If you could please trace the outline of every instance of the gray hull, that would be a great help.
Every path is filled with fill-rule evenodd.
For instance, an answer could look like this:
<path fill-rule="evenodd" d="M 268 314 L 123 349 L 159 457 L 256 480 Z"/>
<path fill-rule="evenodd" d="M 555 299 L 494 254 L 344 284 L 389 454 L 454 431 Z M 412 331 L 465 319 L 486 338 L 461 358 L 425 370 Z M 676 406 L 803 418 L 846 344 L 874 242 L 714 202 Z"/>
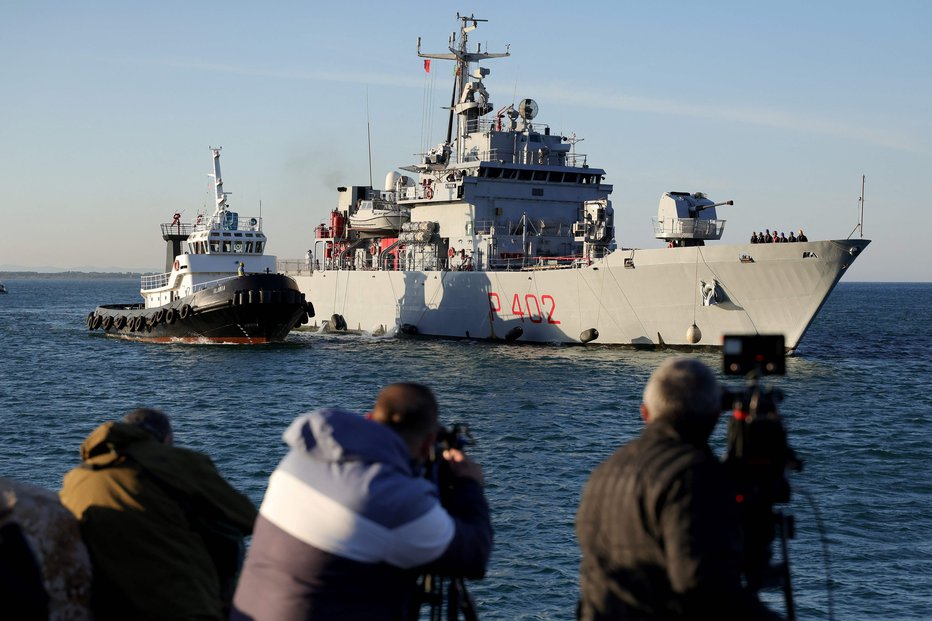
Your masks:
<path fill-rule="evenodd" d="M 837 282 L 868 243 L 868 239 L 781 244 L 727 245 L 616 251 L 586 267 L 550 270 L 468 272 L 462 271 L 406 271 L 328 270 L 293 276 L 320 318 L 341 315 L 349 328 L 372 332 L 415 332 L 423 336 L 489 339 L 516 338 L 521 342 L 582 343 L 598 331 L 592 343 L 631 346 L 720 346 L 725 333 L 783 333 L 787 349 L 794 350 Z M 698 342 L 691 343 L 686 334 L 693 322 L 702 333 Z M 702 284 L 713 288 L 712 295 L 703 295 Z"/>

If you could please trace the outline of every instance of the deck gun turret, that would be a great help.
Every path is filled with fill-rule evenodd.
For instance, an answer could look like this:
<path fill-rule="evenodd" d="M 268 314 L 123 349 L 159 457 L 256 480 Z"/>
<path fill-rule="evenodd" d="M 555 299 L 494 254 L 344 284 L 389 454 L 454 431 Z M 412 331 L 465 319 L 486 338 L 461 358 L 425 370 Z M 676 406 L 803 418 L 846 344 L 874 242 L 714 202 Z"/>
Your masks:
<path fill-rule="evenodd" d="M 658 217 L 654 220 L 655 236 L 667 242 L 669 247 L 697 246 L 704 245 L 706 240 L 718 240 L 722 236 L 725 220 L 717 219 L 716 207 L 735 204 L 732 200 L 715 203 L 700 192 L 692 193 L 667 191 L 661 198 L 658 210 Z"/>

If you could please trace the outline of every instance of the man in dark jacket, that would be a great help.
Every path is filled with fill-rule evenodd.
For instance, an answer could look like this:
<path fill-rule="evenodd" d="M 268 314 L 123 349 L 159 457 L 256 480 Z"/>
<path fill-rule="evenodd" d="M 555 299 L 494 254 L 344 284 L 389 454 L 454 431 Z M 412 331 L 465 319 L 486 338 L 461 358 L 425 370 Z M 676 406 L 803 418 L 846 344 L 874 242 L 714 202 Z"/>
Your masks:
<path fill-rule="evenodd" d="M 421 465 L 436 443 L 438 406 L 429 388 L 415 384 L 391 384 L 381 392 L 371 414 L 366 417 L 338 409 L 319 410 L 297 418 L 283 436 L 291 449 L 270 478 L 235 598 L 232 620 L 304 621 L 317 619 L 358 620 L 407 620 L 414 607 L 415 578 L 426 571 L 452 576 L 483 578 L 491 550 L 492 532 L 488 507 L 482 491 L 482 468 L 458 450 L 448 450 L 444 456 L 451 468 L 454 489 L 447 507 L 439 504 L 437 487 L 420 474 Z"/>
<path fill-rule="evenodd" d="M 587 621 L 610 619 L 665 620 L 696 619 L 737 620 L 780 619 L 742 586 L 740 574 L 740 524 L 732 485 L 723 464 L 715 457 L 707 442 L 721 411 L 720 388 L 711 370 L 696 359 L 672 358 L 663 363 L 653 374 L 644 391 L 641 415 L 647 424 L 640 437 L 622 447 L 596 469 L 585 487 L 577 517 L 577 537 L 582 551 L 579 617 Z"/>
<path fill-rule="evenodd" d="M 96 619 L 223 619 L 226 615 L 221 591 L 226 587 L 232 592 L 230 565 L 235 574 L 236 556 L 243 538 L 251 533 L 257 510 L 249 500 L 235 490 L 222 478 L 207 455 L 172 446 L 172 430 L 166 415 L 155 410 L 135 410 L 120 422 L 107 423 L 94 430 L 81 446 L 82 464 L 66 474 L 60 495 L 62 502 L 77 518 L 94 568 L 92 603 Z"/>

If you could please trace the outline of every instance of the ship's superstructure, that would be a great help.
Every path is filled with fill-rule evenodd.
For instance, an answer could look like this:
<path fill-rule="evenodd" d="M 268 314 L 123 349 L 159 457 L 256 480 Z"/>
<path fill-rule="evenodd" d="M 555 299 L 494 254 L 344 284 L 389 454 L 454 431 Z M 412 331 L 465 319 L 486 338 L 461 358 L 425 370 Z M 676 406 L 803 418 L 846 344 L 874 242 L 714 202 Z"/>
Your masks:
<path fill-rule="evenodd" d="M 417 333 L 421 335 L 572 343 L 589 342 L 630 345 L 721 345 L 720 335 L 729 332 L 781 332 L 792 350 L 848 265 L 869 242 L 863 240 L 751 245 L 705 245 L 722 237 L 725 223 L 715 209 L 732 201 L 716 203 L 700 193 L 667 192 L 662 195 L 654 230 L 667 247 L 643 250 L 616 247 L 616 219 L 604 170 L 589 165 L 587 155 L 576 153 L 576 138 L 560 135 L 538 120 L 539 105 L 531 98 L 496 107 L 484 83 L 491 71 L 479 63 L 510 55 L 469 48 L 469 36 L 483 20 L 459 15 L 460 31 L 452 35 L 445 53 L 417 53 L 426 61 L 452 61 L 456 67 L 445 140 L 418 157 L 416 162 L 389 173 L 381 190 L 367 186 L 339 187 L 336 210 L 315 230 L 313 270 L 294 277 L 330 328 L 345 326 L 366 331 Z"/>

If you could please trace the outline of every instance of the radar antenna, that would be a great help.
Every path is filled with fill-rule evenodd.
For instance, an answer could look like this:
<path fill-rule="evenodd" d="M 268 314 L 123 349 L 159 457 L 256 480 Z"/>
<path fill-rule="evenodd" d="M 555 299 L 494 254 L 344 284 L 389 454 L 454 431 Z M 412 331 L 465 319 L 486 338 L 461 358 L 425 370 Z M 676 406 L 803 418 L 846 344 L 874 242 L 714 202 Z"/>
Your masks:
<path fill-rule="evenodd" d="M 538 112 L 539 108 L 538 104 L 533 99 L 525 98 L 518 105 L 518 112 L 525 121 L 530 121 L 535 118 Z"/>

